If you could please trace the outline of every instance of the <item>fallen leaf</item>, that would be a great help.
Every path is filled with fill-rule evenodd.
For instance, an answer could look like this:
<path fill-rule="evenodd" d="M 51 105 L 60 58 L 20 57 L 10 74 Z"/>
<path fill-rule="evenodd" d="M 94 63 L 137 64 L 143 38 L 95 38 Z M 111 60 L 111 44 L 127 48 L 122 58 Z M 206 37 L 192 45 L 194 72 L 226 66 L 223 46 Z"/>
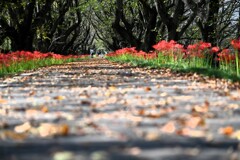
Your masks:
<path fill-rule="evenodd" d="M 57 136 L 64 136 L 68 135 L 69 131 L 69 126 L 65 124 L 60 124 L 58 125 L 50 123 L 42 123 L 38 128 L 39 135 L 42 137 Z"/>
<path fill-rule="evenodd" d="M 8 123 L 4 121 L 1 121 L 0 124 L 0 129 L 5 129 L 9 127 Z"/>
<path fill-rule="evenodd" d="M 12 139 L 13 140 L 22 141 L 27 138 L 27 134 L 23 133 L 18 133 L 11 131 L 5 131 L 1 133 L 0 134 L 0 139 Z"/>
<path fill-rule="evenodd" d="M 138 112 L 139 115 L 142 116 L 145 114 L 145 110 L 144 109 L 140 109 Z"/>
<path fill-rule="evenodd" d="M 238 130 L 234 132 L 231 137 L 236 139 L 240 140 L 240 130 Z"/>
<path fill-rule="evenodd" d="M 200 130 L 191 129 L 187 128 L 185 128 L 178 130 L 176 133 L 179 135 L 193 137 L 197 137 L 198 138 L 207 136 L 206 135 L 206 133 L 204 131 Z"/>
<path fill-rule="evenodd" d="M 42 106 L 41 109 L 41 110 L 43 113 L 47 113 L 49 111 L 47 107 L 46 106 Z"/>
<path fill-rule="evenodd" d="M 227 126 L 219 129 L 219 133 L 224 135 L 229 136 L 233 134 L 234 132 L 234 128 L 231 126 Z"/>
<path fill-rule="evenodd" d="M 14 131 L 18 133 L 24 133 L 30 130 L 32 126 L 31 125 L 29 122 L 27 122 L 21 125 L 15 126 Z"/>
<path fill-rule="evenodd" d="M 147 92 L 153 90 L 149 87 L 146 87 L 145 90 Z"/>
<path fill-rule="evenodd" d="M 64 96 L 57 96 L 53 98 L 56 100 L 63 100 L 67 98 Z"/>
<path fill-rule="evenodd" d="M 144 139 L 145 139 L 149 141 L 151 141 L 156 140 L 160 138 L 160 134 L 157 132 L 147 132 L 146 134 L 145 132 Z"/>
<path fill-rule="evenodd" d="M 207 105 L 203 105 L 205 106 L 194 106 L 192 109 L 193 114 L 195 112 L 201 113 L 205 113 L 209 111 L 209 106 Z"/>
<path fill-rule="evenodd" d="M 110 91 L 106 91 L 108 92 L 105 92 L 105 96 L 108 97 L 112 96 L 112 93 Z"/>
<path fill-rule="evenodd" d="M 151 111 L 147 110 L 141 109 L 138 111 L 138 115 L 150 118 L 159 118 L 168 114 L 169 112 L 169 111 L 165 109 L 161 109 L 160 111 L 150 110 Z"/>
<path fill-rule="evenodd" d="M 91 105 L 91 102 L 86 100 L 82 100 L 81 103 L 81 105 Z"/>
<path fill-rule="evenodd" d="M 25 111 L 27 117 L 29 117 L 37 115 L 43 112 L 40 111 L 35 109 L 29 109 Z"/>
<path fill-rule="evenodd" d="M 0 104 L 8 103 L 7 102 L 7 100 L 1 99 L 0 100 Z"/>
<path fill-rule="evenodd" d="M 114 86 L 110 86 L 108 89 L 111 91 L 115 91 L 117 88 Z"/>
<path fill-rule="evenodd" d="M 37 93 L 34 91 L 30 91 L 29 94 L 29 96 L 33 96 Z"/>
<path fill-rule="evenodd" d="M 188 127 L 193 129 L 199 126 L 204 126 L 205 124 L 205 120 L 201 117 L 196 117 L 190 116 L 192 117 L 186 117 L 188 118 L 182 117 L 184 118 L 178 118 L 177 121 L 178 122 L 185 127 Z"/>
<path fill-rule="evenodd" d="M 162 127 L 161 126 L 160 130 L 165 133 L 174 133 L 176 130 L 175 123 L 171 121 L 167 123 Z"/>

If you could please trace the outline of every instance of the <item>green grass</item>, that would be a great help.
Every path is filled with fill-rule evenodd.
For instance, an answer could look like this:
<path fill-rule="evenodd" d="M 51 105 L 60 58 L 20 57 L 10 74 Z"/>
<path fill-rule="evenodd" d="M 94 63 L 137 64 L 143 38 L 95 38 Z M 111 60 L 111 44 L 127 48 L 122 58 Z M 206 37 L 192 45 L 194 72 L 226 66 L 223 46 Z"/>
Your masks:
<path fill-rule="evenodd" d="M 236 75 L 236 73 L 231 70 L 221 69 L 212 68 L 206 61 L 207 60 L 197 58 L 195 59 L 188 60 L 182 61 L 173 61 L 172 59 L 164 57 L 160 57 L 155 59 L 146 59 L 127 54 L 124 54 L 120 56 L 107 57 L 108 60 L 120 63 L 128 63 L 131 65 L 140 67 L 155 68 L 169 68 L 173 71 L 185 73 L 197 73 L 201 75 L 207 76 L 215 78 L 221 78 L 230 80 L 234 82 L 239 81 L 240 81 L 240 77 Z"/>
<path fill-rule="evenodd" d="M 0 77 L 8 76 L 11 75 L 23 72 L 23 71 L 36 69 L 42 67 L 54 65 L 58 65 L 71 62 L 82 60 L 80 58 L 78 59 L 74 58 L 64 59 L 60 59 L 48 58 L 46 59 L 42 59 L 26 61 L 16 62 L 18 63 L 12 63 L 11 65 L 7 66 L 0 66 Z"/>

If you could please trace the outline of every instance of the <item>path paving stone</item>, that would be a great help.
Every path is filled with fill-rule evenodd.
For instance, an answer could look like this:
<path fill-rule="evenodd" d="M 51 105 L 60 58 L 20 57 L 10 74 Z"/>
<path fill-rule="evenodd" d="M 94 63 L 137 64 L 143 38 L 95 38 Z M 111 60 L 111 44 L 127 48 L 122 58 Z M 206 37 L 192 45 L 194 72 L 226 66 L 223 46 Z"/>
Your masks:
<path fill-rule="evenodd" d="M 26 160 L 41 159 L 66 160 L 70 159 L 91 160 L 125 159 L 130 160 L 156 160 L 160 159 L 167 160 L 210 160 L 214 159 L 223 160 L 240 160 L 240 92 L 239 85 L 232 84 L 228 81 L 205 78 L 194 74 L 187 74 L 173 73 L 166 69 L 158 70 L 146 69 L 113 63 L 103 59 L 99 58 L 57 66 L 52 66 L 6 78 L 0 80 L 0 160 Z"/>

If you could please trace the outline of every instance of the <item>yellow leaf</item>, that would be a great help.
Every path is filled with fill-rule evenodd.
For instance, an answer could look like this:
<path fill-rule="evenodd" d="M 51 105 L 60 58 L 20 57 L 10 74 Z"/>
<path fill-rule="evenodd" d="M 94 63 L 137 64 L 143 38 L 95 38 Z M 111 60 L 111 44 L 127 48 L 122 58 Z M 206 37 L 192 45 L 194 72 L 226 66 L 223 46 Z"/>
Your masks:
<path fill-rule="evenodd" d="M 232 135 L 232 138 L 236 138 L 236 139 L 240 140 L 240 130 L 235 131 Z"/>
<path fill-rule="evenodd" d="M 111 91 L 115 91 L 117 88 L 114 86 L 110 86 L 109 89 Z"/>

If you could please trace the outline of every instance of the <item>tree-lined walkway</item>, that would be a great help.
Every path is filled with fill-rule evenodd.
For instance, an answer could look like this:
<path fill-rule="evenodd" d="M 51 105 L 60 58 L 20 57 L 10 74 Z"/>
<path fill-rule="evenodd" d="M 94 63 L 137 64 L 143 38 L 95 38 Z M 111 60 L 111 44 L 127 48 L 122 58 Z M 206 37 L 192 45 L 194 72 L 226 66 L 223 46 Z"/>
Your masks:
<path fill-rule="evenodd" d="M 52 159 L 56 160 L 65 159 L 97 160 L 118 159 L 179 159 L 205 159 L 232 160 L 239 159 L 240 119 L 240 94 L 239 87 L 222 80 L 213 80 L 193 74 L 184 74 L 172 73 L 168 70 L 151 70 L 112 63 L 102 59 L 93 59 L 64 65 L 43 68 L 39 70 L 0 80 L 0 160 L 30 159 Z"/>

